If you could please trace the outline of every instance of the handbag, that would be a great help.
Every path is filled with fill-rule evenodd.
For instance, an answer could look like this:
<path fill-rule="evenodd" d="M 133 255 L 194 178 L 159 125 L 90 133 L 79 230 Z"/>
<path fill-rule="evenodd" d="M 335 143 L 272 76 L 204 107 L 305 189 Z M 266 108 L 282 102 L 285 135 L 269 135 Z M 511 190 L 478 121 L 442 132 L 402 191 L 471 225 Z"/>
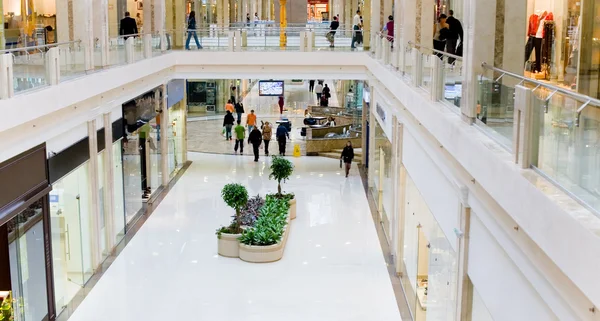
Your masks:
<path fill-rule="evenodd" d="M 341 170 L 343 163 L 343 161 L 340 157 L 340 168 Z"/>

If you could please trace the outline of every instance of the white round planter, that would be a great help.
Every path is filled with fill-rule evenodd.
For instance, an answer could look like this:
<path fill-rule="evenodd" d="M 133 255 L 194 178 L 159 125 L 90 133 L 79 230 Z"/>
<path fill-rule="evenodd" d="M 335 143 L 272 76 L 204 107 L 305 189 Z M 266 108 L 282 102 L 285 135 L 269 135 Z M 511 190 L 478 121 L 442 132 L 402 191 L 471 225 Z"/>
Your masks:
<path fill-rule="evenodd" d="M 218 254 L 222 256 L 235 258 L 239 257 L 239 252 L 240 244 L 238 238 L 241 237 L 241 234 L 231 234 L 221 233 L 221 235 L 218 239 Z"/>
<path fill-rule="evenodd" d="M 290 209 L 290 219 L 292 219 L 292 220 L 296 218 L 296 203 L 297 203 L 295 198 L 294 198 L 289 201 Z"/>
<path fill-rule="evenodd" d="M 287 222 L 282 238 L 280 242 L 276 244 L 267 246 L 255 246 L 247 245 L 240 243 L 239 246 L 239 258 L 244 261 L 254 263 L 263 263 L 274 262 L 280 260 L 283 256 L 283 254 L 290 230 L 290 225 L 291 213 L 288 213 Z"/>

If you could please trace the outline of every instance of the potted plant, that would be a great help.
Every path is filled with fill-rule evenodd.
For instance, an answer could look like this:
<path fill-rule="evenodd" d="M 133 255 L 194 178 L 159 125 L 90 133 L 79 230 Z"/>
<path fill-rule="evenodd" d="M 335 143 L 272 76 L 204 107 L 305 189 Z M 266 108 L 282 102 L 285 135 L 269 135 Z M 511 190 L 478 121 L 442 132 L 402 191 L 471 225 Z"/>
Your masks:
<path fill-rule="evenodd" d="M 289 223 L 290 219 L 289 210 L 289 202 L 283 198 L 278 198 L 274 195 L 268 195 L 264 204 L 260 209 L 260 212 L 254 226 L 248 229 L 244 230 L 240 240 L 239 258 L 247 262 L 260 263 L 274 262 L 282 258 L 284 249 L 289 233 Z"/>
<path fill-rule="evenodd" d="M 236 213 L 234 218 L 230 225 L 226 227 L 222 227 L 217 230 L 218 244 L 218 254 L 227 257 L 239 257 L 239 243 L 238 239 L 241 235 L 242 231 L 241 211 L 246 205 L 248 201 L 248 193 L 245 187 L 239 184 L 228 184 L 223 187 L 221 194 L 224 201 L 228 206 L 234 209 Z"/>
<path fill-rule="evenodd" d="M 270 167 L 271 171 L 269 178 L 278 181 L 278 192 L 274 196 L 280 199 L 285 199 L 289 202 L 290 210 L 290 219 L 296 219 L 296 201 L 295 197 L 293 193 L 285 194 L 282 193 L 281 183 L 287 181 L 292 174 L 294 168 L 292 163 L 288 160 L 282 157 L 274 156 Z"/>

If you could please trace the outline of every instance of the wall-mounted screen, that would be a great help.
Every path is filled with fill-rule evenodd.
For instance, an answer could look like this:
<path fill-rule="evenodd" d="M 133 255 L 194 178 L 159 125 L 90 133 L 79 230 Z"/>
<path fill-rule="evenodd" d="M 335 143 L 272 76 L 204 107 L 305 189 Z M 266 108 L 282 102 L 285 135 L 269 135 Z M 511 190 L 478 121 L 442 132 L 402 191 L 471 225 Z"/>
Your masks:
<path fill-rule="evenodd" d="M 259 96 L 280 96 L 284 94 L 284 81 L 275 81 L 271 80 L 269 81 L 259 81 Z"/>

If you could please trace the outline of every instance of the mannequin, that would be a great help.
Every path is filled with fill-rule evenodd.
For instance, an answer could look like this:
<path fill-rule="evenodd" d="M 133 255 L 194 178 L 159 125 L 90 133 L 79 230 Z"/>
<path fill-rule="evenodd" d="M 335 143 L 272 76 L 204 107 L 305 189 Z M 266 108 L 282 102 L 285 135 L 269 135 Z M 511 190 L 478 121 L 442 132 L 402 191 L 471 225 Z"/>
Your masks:
<path fill-rule="evenodd" d="M 529 19 L 529 25 L 527 34 L 528 38 L 525 51 L 525 62 L 527 62 L 533 50 L 535 49 L 535 66 L 532 71 L 539 72 L 541 71 L 541 52 L 543 33 L 543 28 L 544 24 L 543 22 L 548 14 L 546 11 L 545 11 L 540 14 L 532 14 Z"/>

